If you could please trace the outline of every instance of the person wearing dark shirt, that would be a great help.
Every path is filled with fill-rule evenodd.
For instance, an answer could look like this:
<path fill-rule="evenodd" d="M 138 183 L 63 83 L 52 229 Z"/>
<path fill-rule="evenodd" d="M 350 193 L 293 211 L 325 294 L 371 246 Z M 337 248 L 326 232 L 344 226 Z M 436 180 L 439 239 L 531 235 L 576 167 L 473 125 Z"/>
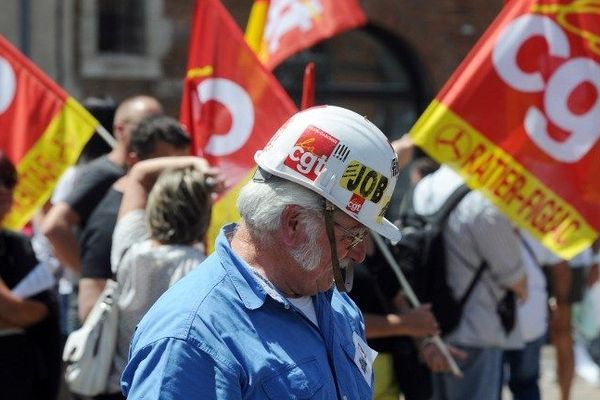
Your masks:
<path fill-rule="evenodd" d="M 117 181 L 108 191 L 91 214 L 85 227 L 81 233 L 79 245 L 81 250 L 82 266 L 79 297 L 79 310 L 80 320 L 84 320 L 104 288 L 107 279 L 112 277 L 110 258 L 113 231 L 115 226 L 125 184 L 127 180 L 127 175 Z M 139 123 L 132 133 L 129 148 L 129 153 L 136 161 L 165 156 L 179 156 L 189 154 L 190 137 L 176 120 L 165 116 L 152 116 Z"/>
<path fill-rule="evenodd" d="M 400 285 L 397 278 L 382 255 L 374 246 L 372 240 L 367 241 L 367 257 L 362 263 L 355 266 L 353 289 L 349 294 L 364 315 L 365 320 L 367 344 L 379 353 L 373 365 L 375 378 L 374 400 L 398 399 L 401 391 L 407 400 L 424 400 L 429 398 L 431 390 L 427 365 L 420 362 L 418 353 L 413 338 L 425 337 L 438 333 L 438 326 L 428 304 L 409 310 L 403 299 Z"/>
<path fill-rule="evenodd" d="M 55 400 L 59 389 L 61 365 L 61 343 L 57 303 L 55 293 L 49 289 L 25 298 L 15 293 L 11 290 L 39 265 L 29 239 L 21 234 L 0 228 L 0 387 L 2 387 L 2 398 L 26 400 Z M 0 150 L 0 221 L 9 213 L 13 200 L 13 191 L 17 181 L 17 171 L 4 152 Z"/>
<path fill-rule="evenodd" d="M 116 145 L 110 153 L 82 167 L 72 193 L 64 200 L 53 206 L 44 218 L 42 225 L 42 232 L 51 242 L 56 256 L 62 264 L 77 272 L 81 269 L 80 251 L 73 228 L 84 229 L 88 219 L 98 202 L 117 179 L 125 174 L 125 170 L 132 162 L 128 149 L 131 132 L 140 121 L 146 117 L 162 113 L 162 107 L 156 99 L 146 96 L 136 96 L 123 101 L 116 110 L 113 127 L 116 140 Z"/>

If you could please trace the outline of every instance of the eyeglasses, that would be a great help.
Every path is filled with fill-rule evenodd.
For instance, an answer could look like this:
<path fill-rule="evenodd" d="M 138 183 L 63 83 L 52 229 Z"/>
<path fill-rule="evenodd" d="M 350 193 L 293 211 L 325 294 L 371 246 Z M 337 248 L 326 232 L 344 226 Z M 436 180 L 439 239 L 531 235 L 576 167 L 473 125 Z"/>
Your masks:
<path fill-rule="evenodd" d="M 340 229 L 344 234 L 343 240 L 346 245 L 346 250 L 349 251 L 364 241 L 368 234 L 368 229 L 364 227 L 359 228 L 355 228 L 351 230 L 345 227 L 339 223 L 333 220 L 334 225 Z"/>

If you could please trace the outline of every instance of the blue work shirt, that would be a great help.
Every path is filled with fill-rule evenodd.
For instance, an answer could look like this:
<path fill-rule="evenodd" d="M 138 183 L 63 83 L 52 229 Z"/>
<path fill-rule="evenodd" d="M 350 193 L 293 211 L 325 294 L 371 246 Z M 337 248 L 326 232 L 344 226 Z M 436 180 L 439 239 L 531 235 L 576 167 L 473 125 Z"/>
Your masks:
<path fill-rule="evenodd" d="M 350 298 L 334 289 L 312 296 L 319 327 L 313 324 L 285 298 L 273 290 L 268 290 L 247 264 L 234 253 L 227 238 L 235 230 L 235 224 L 224 227 L 217 239 L 215 252 L 199 266 L 167 291 L 149 311 L 140 323 L 132 341 L 128 363 L 122 375 L 122 389 L 128 399 L 278 399 L 372 399 L 372 367 L 373 355 L 365 344 L 364 325 L 361 314 Z"/>

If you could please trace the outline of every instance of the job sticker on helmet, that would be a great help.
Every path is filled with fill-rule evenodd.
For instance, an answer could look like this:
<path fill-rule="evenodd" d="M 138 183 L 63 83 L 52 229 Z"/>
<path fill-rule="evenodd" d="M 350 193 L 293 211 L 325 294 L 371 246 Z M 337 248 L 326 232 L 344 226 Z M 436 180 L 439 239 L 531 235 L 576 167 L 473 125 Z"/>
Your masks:
<path fill-rule="evenodd" d="M 322 171 L 329 157 L 338 143 L 339 140 L 315 126 L 309 125 L 301 135 L 289 154 L 284 163 L 287 167 L 291 168 L 304 175 L 313 182 Z"/>
<path fill-rule="evenodd" d="M 364 165 L 357 161 L 354 160 L 349 163 L 340 180 L 340 186 L 376 204 L 380 201 L 388 185 L 388 178 L 374 170 Z"/>

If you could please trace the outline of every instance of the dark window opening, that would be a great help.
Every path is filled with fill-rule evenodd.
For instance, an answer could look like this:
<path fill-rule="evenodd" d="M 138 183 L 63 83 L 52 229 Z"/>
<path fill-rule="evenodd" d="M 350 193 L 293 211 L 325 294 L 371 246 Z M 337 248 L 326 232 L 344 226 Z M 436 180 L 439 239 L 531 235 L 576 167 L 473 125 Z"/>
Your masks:
<path fill-rule="evenodd" d="M 145 38 L 146 27 L 145 14 L 145 4 L 144 0 L 98 0 L 98 48 L 100 53 L 127 54 L 142 55 L 146 53 Z"/>

